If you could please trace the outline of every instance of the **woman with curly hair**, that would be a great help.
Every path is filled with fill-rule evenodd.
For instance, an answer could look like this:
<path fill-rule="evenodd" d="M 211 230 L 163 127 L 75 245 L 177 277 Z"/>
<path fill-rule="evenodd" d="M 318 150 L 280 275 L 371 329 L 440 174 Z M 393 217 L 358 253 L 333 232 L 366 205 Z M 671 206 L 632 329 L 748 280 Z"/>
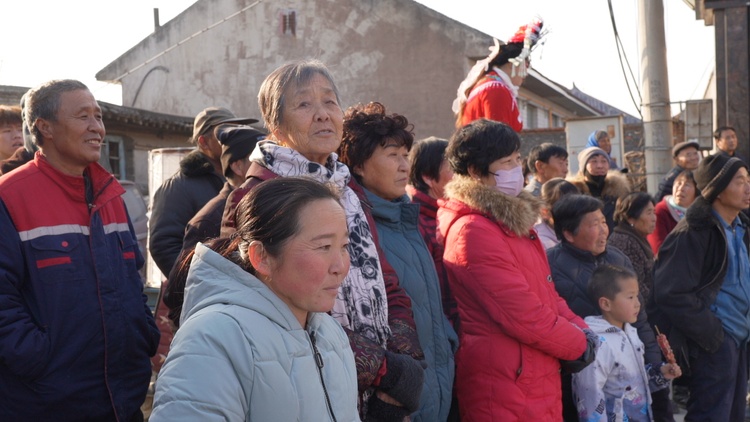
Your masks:
<path fill-rule="evenodd" d="M 451 405 L 454 370 L 453 352 L 457 346 L 457 336 L 443 311 L 440 284 L 433 260 L 418 229 L 419 205 L 412 203 L 406 193 L 409 171 L 408 155 L 414 140 L 410 125 L 404 116 L 397 114 L 387 114 L 384 106 L 376 101 L 368 104 L 351 107 L 345 112 L 343 141 L 339 149 L 340 160 L 348 165 L 357 180 L 364 188 L 367 199 L 371 205 L 381 245 L 389 262 L 397 272 L 402 286 L 412 299 L 415 320 L 420 343 L 425 354 L 426 367 L 419 409 L 410 416 L 412 421 L 446 421 Z"/>

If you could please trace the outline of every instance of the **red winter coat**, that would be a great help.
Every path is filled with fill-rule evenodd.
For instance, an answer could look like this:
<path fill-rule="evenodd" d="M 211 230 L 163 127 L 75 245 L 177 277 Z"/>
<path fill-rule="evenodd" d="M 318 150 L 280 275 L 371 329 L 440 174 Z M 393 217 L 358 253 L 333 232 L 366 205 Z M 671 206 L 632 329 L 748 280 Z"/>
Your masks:
<path fill-rule="evenodd" d="M 540 201 L 524 191 L 515 199 L 465 177 L 456 176 L 446 187 L 448 201 L 441 203 L 438 213 L 439 236 L 445 240 L 444 262 L 461 319 L 460 346 L 457 356 L 456 388 L 462 420 L 481 421 L 562 421 L 560 359 L 571 360 L 579 358 L 586 349 L 586 340 L 581 328 L 586 327 L 585 323 L 571 311 L 555 289 L 544 249 L 532 228 L 538 216 Z"/>
<path fill-rule="evenodd" d="M 519 132 L 523 129 L 523 122 L 515 96 L 500 78 L 495 71 L 491 71 L 484 78 L 479 81 L 471 91 L 469 95 L 462 114 L 461 124 L 465 125 L 481 118 L 484 118 L 504 123 L 511 127 L 514 131 Z"/>

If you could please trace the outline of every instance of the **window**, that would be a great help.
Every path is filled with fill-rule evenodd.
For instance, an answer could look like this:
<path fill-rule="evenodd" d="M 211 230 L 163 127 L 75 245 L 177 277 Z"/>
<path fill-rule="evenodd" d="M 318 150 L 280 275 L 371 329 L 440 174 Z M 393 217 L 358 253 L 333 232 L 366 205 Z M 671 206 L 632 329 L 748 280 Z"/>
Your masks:
<path fill-rule="evenodd" d="M 127 178 L 126 171 L 125 149 L 124 140 L 118 136 L 106 136 L 105 141 L 102 145 L 100 164 L 112 173 L 119 181 Z"/>
<path fill-rule="evenodd" d="M 538 110 L 539 110 L 537 106 L 527 103 L 526 106 L 526 117 L 524 123 L 524 129 L 533 129 L 539 127 Z"/>
<path fill-rule="evenodd" d="M 552 114 L 552 127 L 555 128 L 563 127 L 564 126 L 564 122 L 562 117 L 558 115 L 554 114 Z"/>

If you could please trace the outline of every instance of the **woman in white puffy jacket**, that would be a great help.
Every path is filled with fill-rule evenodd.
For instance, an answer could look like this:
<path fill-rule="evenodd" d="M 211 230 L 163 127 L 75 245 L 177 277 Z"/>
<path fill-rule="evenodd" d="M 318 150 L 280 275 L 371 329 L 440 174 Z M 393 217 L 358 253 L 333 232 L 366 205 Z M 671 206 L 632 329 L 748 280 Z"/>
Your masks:
<path fill-rule="evenodd" d="M 349 238 L 344 211 L 335 192 L 327 186 L 307 179 L 281 178 L 262 183 L 243 199 L 237 210 L 238 232 L 231 239 L 215 239 L 207 245 L 198 244 L 190 264 L 180 328 L 175 337 L 167 360 L 158 378 L 151 421 L 183 420 L 218 421 L 358 421 L 356 372 L 353 355 L 345 332 L 335 320 L 324 312 L 331 310 L 340 285 L 350 266 L 347 248 Z"/>

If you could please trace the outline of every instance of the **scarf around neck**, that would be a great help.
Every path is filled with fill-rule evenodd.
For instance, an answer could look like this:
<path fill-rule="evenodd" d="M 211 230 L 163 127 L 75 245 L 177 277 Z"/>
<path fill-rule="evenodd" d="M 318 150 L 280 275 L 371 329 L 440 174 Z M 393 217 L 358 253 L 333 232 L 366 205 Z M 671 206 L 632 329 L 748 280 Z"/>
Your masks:
<path fill-rule="evenodd" d="M 356 194 L 348 185 L 351 175 L 347 166 L 338 161 L 338 155 L 332 152 L 325 165 L 310 161 L 297 151 L 270 141 L 263 141 L 258 143 L 255 149 L 250 156 L 250 160 L 263 166 L 282 177 L 307 177 L 322 183 L 333 183 L 341 192 L 341 203 L 345 211 L 348 229 L 350 234 L 349 242 L 350 268 L 339 290 L 331 314 L 343 327 L 359 333 L 385 347 L 391 334 L 388 322 L 388 307 L 386 291 L 378 254 L 369 224 L 359 199 Z"/>

